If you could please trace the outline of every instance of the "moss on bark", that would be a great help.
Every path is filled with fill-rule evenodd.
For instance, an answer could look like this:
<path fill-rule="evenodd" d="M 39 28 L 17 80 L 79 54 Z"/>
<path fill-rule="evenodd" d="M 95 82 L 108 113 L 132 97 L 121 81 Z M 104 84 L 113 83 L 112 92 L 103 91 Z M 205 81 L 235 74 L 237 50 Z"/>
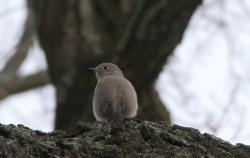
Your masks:
<path fill-rule="evenodd" d="M 94 157 L 111 158 L 150 157 L 193 158 L 197 157 L 198 158 L 204 157 L 211 158 L 245 158 L 250 157 L 250 147 L 242 144 L 233 145 L 214 136 L 207 134 L 201 134 L 198 130 L 191 128 L 183 127 L 176 125 L 169 125 L 164 122 L 152 122 L 134 119 L 130 120 L 127 120 L 122 123 L 108 124 L 97 122 L 92 123 L 84 122 L 79 122 L 75 127 L 65 131 L 55 131 L 50 133 L 46 133 L 39 131 L 30 129 L 21 125 L 16 126 L 12 125 L 0 125 L 0 157 L 8 158 L 41 157 L 52 158 L 65 157 L 70 158 L 85 157 L 90 158 Z"/>

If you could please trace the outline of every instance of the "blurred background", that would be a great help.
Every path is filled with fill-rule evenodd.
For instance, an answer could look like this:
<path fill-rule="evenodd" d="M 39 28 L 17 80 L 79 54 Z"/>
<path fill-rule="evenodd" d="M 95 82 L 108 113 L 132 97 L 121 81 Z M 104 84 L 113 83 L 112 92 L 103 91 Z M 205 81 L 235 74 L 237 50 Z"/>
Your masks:
<path fill-rule="evenodd" d="M 180 42 L 177 42 L 171 54 L 167 59 L 154 85 L 159 94 L 162 101 L 167 108 L 170 114 L 171 122 L 175 124 L 197 128 L 201 131 L 213 134 L 232 143 L 239 143 L 250 144 L 250 127 L 248 123 L 250 119 L 250 9 L 250 1 L 246 0 L 202 0 L 195 8 L 192 15 L 183 31 Z M 37 19 L 32 21 L 33 17 L 29 13 L 28 1 L 24 0 L 17 1 L 13 0 L 6 1 L 0 0 L 0 71 L 0 123 L 5 124 L 23 124 L 33 129 L 38 129 L 44 131 L 50 131 L 54 130 L 56 105 L 61 104 L 58 100 L 57 93 L 48 76 L 47 70 L 48 68 L 44 51 L 41 47 L 34 32 L 34 27 L 30 27 Z M 39 32 L 40 38 L 44 38 L 42 32 Z M 43 47 L 48 50 L 45 43 Z M 85 5 L 89 5 L 86 0 Z"/>

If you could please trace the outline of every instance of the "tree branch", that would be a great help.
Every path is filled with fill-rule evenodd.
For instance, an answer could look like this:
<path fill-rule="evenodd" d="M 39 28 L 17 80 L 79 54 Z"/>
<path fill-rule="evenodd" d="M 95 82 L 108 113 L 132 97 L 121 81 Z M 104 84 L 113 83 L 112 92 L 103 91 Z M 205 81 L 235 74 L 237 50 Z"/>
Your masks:
<path fill-rule="evenodd" d="M 29 9 L 28 15 L 26 21 L 24 25 L 24 30 L 22 35 L 18 44 L 15 52 L 5 65 L 1 73 L 4 74 L 15 74 L 25 59 L 27 55 L 29 50 L 33 43 L 35 31 L 34 22 L 34 17 L 33 12 Z"/>
<path fill-rule="evenodd" d="M 15 78 L 11 80 L 0 80 L 0 100 L 2 100 L 11 95 L 15 94 L 29 90 L 43 86 L 49 83 L 50 83 L 50 81 L 46 69 L 35 74 L 31 74 L 31 75 L 20 78 Z"/>
<path fill-rule="evenodd" d="M 80 122 L 74 127 L 65 131 L 57 131 L 49 133 L 30 129 L 22 125 L 15 126 L 13 125 L 4 125 L 0 124 L 0 157 L 12 158 L 35 157 L 49 157 L 53 158 L 66 157 L 74 157 L 78 158 L 83 157 L 104 157 L 113 158 L 136 157 L 149 157 L 188 158 L 192 158 L 196 157 L 201 158 L 205 157 L 214 158 L 250 158 L 250 146 L 245 145 L 240 143 L 233 145 L 221 139 L 207 133 L 202 134 L 196 129 L 174 125 L 170 126 L 164 122 L 154 122 L 132 119 L 130 120 L 126 120 L 122 123 L 113 124 L 96 122 Z"/>

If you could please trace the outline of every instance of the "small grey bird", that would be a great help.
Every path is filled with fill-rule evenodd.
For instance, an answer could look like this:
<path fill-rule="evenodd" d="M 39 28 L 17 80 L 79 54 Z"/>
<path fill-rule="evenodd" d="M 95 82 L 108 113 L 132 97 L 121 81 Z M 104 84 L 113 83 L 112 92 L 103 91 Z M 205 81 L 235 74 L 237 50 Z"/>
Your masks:
<path fill-rule="evenodd" d="M 127 118 L 135 117 L 137 113 L 138 106 L 137 99 L 137 95 L 132 85 L 129 80 L 124 77 L 122 72 L 118 66 L 114 64 L 110 63 L 102 63 L 96 67 L 90 69 L 94 70 L 98 81 L 94 91 L 93 104 L 93 110 L 96 120 L 101 121 L 107 122 L 111 122 L 121 121 Z"/>

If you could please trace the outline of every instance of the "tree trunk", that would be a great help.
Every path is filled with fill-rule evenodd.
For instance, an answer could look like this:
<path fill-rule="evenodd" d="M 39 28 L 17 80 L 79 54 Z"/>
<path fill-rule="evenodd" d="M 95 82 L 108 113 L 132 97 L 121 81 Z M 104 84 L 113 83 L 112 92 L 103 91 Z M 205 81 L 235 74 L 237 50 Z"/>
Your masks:
<path fill-rule="evenodd" d="M 0 157 L 7 158 L 31 158 L 35 157 L 46 158 L 122 158 L 147 157 L 189 158 L 250 158 L 250 147 L 242 144 L 233 145 L 214 136 L 207 134 L 201 134 L 197 129 L 182 127 L 176 125 L 170 126 L 163 122 L 154 122 L 135 120 L 128 120 L 120 124 L 86 123 L 80 123 L 75 127 L 66 131 L 57 131 L 50 133 L 45 133 L 40 131 L 32 130 L 22 125 L 15 126 L 13 125 L 0 125 Z"/>
<path fill-rule="evenodd" d="M 92 103 L 93 92 L 96 82 L 94 74 L 87 69 L 93 67 L 103 62 L 112 62 L 118 65 L 123 70 L 126 77 L 132 82 L 135 87 L 139 97 L 139 116 L 144 119 L 153 120 L 162 120 L 170 122 L 170 116 L 166 108 L 161 101 L 157 93 L 154 89 L 154 84 L 165 63 L 168 56 L 170 56 L 176 46 L 181 40 L 185 29 L 192 15 L 196 8 L 201 2 L 201 0 L 191 0 L 187 1 L 179 0 L 119 0 L 115 1 L 109 0 L 105 1 L 95 0 L 45 0 L 41 1 L 33 1 L 33 7 L 36 13 L 38 34 L 40 43 L 45 52 L 50 76 L 52 82 L 56 88 L 57 104 L 55 126 L 56 129 L 65 129 L 73 125 L 80 119 L 86 121 L 93 120 Z"/>

